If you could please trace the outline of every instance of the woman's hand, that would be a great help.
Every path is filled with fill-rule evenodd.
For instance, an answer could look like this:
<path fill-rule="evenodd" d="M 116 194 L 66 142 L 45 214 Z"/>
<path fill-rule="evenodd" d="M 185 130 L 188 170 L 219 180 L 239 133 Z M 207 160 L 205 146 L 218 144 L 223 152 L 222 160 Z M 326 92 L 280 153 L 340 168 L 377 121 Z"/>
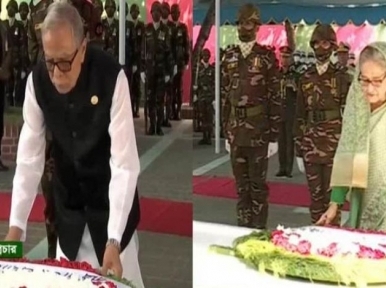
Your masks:
<path fill-rule="evenodd" d="M 327 210 L 320 218 L 316 223 L 316 225 L 318 225 L 323 226 L 328 225 L 334 220 L 337 215 L 338 211 L 338 204 L 334 203 L 329 204 L 329 208 Z"/>

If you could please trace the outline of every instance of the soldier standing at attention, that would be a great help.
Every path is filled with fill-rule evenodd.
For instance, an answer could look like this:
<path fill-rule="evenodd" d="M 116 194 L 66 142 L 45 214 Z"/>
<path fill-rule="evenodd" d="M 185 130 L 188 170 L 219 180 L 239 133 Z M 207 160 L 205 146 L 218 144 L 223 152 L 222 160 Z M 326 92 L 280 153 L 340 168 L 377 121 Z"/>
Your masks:
<path fill-rule="evenodd" d="M 172 47 L 172 31 L 175 25 L 169 18 L 170 16 L 170 5 L 166 2 L 162 2 L 161 7 L 161 22 L 167 27 L 169 35 L 171 51 L 171 59 L 173 60 L 171 76 L 170 82 L 166 83 L 165 103 L 164 105 L 165 107 L 164 120 L 162 126 L 167 127 L 171 127 L 170 119 L 172 119 L 172 94 L 173 96 L 172 89 L 172 85 L 174 77 L 177 73 L 177 66 L 175 60 L 173 50 L 174 52 L 174 47 Z"/>
<path fill-rule="evenodd" d="M 41 26 L 43 22 L 47 12 L 48 6 L 54 1 L 50 0 L 31 0 L 30 5 L 30 23 L 28 33 L 28 47 L 31 64 L 33 66 L 40 60 L 43 55 L 42 43 L 41 38 Z"/>
<path fill-rule="evenodd" d="M 183 93 L 182 82 L 184 71 L 188 69 L 189 65 L 190 53 L 190 42 L 188 30 L 187 25 L 179 21 L 180 17 L 180 8 L 178 4 L 173 4 L 171 7 L 171 15 L 173 22 L 171 38 L 173 58 L 175 59 L 175 63 L 177 66 L 177 74 L 173 77 L 172 86 L 172 99 L 171 103 L 172 107 L 172 119 L 176 121 L 181 120 L 181 113 L 182 101 Z"/>
<path fill-rule="evenodd" d="M 150 122 L 150 126 L 148 132 L 149 135 L 154 135 L 156 134 L 160 136 L 164 135 L 161 127 L 164 120 L 164 110 L 165 84 L 169 84 L 170 80 L 170 76 L 172 59 L 170 44 L 170 36 L 168 27 L 160 21 L 161 19 L 161 11 L 162 7 L 160 2 L 156 1 L 152 3 L 151 11 L 153 23 L 148 23 L 145 27 L 145 33 L 143 40 L 141 51 L 141 72 L 140 76 L 145 86 L 145 97 L 147 97 L 148 109 Z"/>
<path fill-rule="evenodd" d="M 45 210 L 44 211 L 47 235 L 48 249 L 48 258 L 56 258 L 57 232 L 54 224 L 55 220 L 53 193 L 53 187 L 52 176 L 54 172 L 54 161 L 52 157 L 52 136 L 49 130 L 46 132 L 46 150 L 45 155 L 46 157 L 44 171 L 41 182 L 41 188 L 46 204 Z M 41 33 L 41 28 L 49 6 L 54 1 L 50 0 L 31 0 L 30 5 L 30 23 L 28 33 L 28 46 L 31 64 L 33 67 L 43 58 L 43 51 Z"/>
<path fill-rule="evenodd" d="M 118 52 L 119 44 L 118 46 L 119 36 L 119 23 L 118 19 L 115 18 L 116 10 L 116 2 L 113 0 L 106 0 L 105 5 L 105 9 L 107 16 L 107 18 L 102 20 L 102 25 L 104 26 L 105 36 L 105 50 L 112 55 L 118 60 Z"/>
<path fill-rule="evenodd" d="M 4 121 L 5 99 L 5 87 L 6 81 L 10 78 L 12 66 L 12 56 L 9 50 L 9 47 L 7 33 L 4 23 L 0 21 L 0 61 L 1 65 L 0 72 L 0 172 L 8 171 L 8 167 L 4 165 L 1 159 L 1 144 L 4 132 Z M 1 11 L 1 5 L 0 6 L 0 13 Z M 1 4 L 1 0 L 0 3 Z"/>
<path fill-rule="evenodd" d="M 22 65 L 21 78 L 21 94 L 20 92 L 21 97 L 20 99 L 16 99 L 17 101 L 17 105 L 19 102 L 21 107 L 22 106 L 24 101 L 25 90 L 27 79 L 27 75 L 28 75 L 31 68 L 32 68 L 31 65 L 28 53 L 28 37 L 27 32 L 28 34 L 29 19 L 28 21 L 29 8 L 28 4 L 25 2 L 21 2 L 19 6 L 19 13 L 22 25 L 23 25 L 23 33 L 22 48 L 23 46 L 22 53 L 22 57 L 21 61 Z"/>
<path fill-rule="evenodd" d="M 82 18 L 82 21 L 84 25 L 85 34 L 88 39 L 91 40 L 95 39 L 96 35 L 96 30 L 97 26 L 100 21 L 101 20 L 98 12 L 95 6 L 91 1 L 85 0 L 70 0 L 70 3 L 77 9 L 79 13 Z"/>
<path fill-rule="evenodd" d="M 222 84 L 225 88 L 225 100 L 223 116 L 224 131 L 230 144 L 230 152 L 232 168 L 236 183 L 238 196 L 237 210 L 238 224 L 240 226 L 262 229 L 266 228 L 268 213 L 268 188 L 266 181 L 268 162 L 268 151 L 277 150 L 278 129 L 280 117 L 280 103 L 278 71 L 278 64 L 274 53 L 265 47 L 256 43 L 256 34 L 261 24 L 259 10 L 252 4 L 246 4 L 240 8 L 237 20 L 238 35 L 241 45 L 228 49 L 223 64 L 223 75 Z"/>
<path fill-rule="evenodd" d="M 340 42 L 338 47 L 336 51 L 338 62 L 342 67 L 347 67 L 348 65 L 349 55 L 350 47 L 348 44 L 341 42 Z"/>
<path fill-rule="evenodd" d="M 283 177 L 292 178 L 292 174 L 294 158 L 294 147 L 293 128 L 295 117 L 296 105 L 297 85 L 298 75 L 296 72 L 293 62 L 292 51 L 290 47 L 286 46 L 280 48 L 282 66 L 280 70 L 281 73 L 280 78 L 280 91 L 282 103 L 281 104 L 281 120 L 279 128 L 279 139 L 278 143 L 279 147 L 279 161 L 280 167 L 279 171 L 276 175 L 276 177 Z"/>
<path fill-rule="evenodd" d="M 104 39 L 105 39 L 104 27 L 102 23 L 103 5 L 102 1 L 100 0 L 95 0 L 93 1 L 94 9 L 95 25 L 94 29 L 95 29 L 93 38 L 90 38 L 89 44 L 90 44 L 101 49 L 105 49 L 105 43 Z"/>
<path fill-rule="evenodd" d="M 131 50 L 131 62 L 128 64 L 132 66 L 131 67 L 132 75 L 130 88 L 131 92 L 131 97 L 133 113 L 134 118 L 139 118 L 139 107 L 141 95 L 140 73 L 139 70 L 141 54 L 141 49 L 142 41 L 144 33 L 145 26 L 143 21 L 138 18 L 140 13 L 139 8 L 137 4 L 132 4 L 130 8 L 130 13 L 132 20 L 129 21 L 128 25 L 130 28 L 130 40 L 129 46 Z"/>
<path fill-rule="evenodd" d="M 22 92 L 21 84 L 22 76 L 22 70 L 24 65 L 23 61 L 24 59 L 23 55 L 24 51 L 27 47 L 23 47 L 25 36 L 24 28 L 21 21 L 15 19 L 15 16 L 18 11 L 18 5 L 16 0 L 10 0 L 6 7 L 8 15 L 8 19 L 3 21 L 6 28 L 10 47 L 9 47 L 12 52 L 12 71 L 11 76 L 7 84 L 7 93 L 10 106 L 21 106 L 23 97 Z M 26 76 L 24 72 L 24 77 Z"/>
<path fill-rule="evenodd" d="M 214 91 L 215 93 L 215 68 L 213 64 L 209 63 L 209 60 L 211 55 L 209 49 L 204 49 L 202 53 L 202 59 L 199 65 L 198 86 L 198 105 L 200 106 L 199 111 L 201 112 L 202 126 L 201 130 L 203 133 L 203 139 L 199 140 L 199 145 L 211 145 L 211 142 L 213 130 L 213 118 L 214 111 L 213 106 L 213 102 L 215 99 Z"/>
<path fill-rule="evenodd" d="M 349 76 L 346 68 L 342 68 L 341 65 L 332 63 L 330 58 L 337 45 L 336 35 L 331 25 L 318 24 L 313 32 L 310 44 L 315 53 L 316 65 L 308 69 L 300 78 L 297 98 L 295 127 L 296 153 L 299 170 L 305 171 L 309 189 L 311 194 L 311 201 L 310 210 L 312 223 L 316 223 L 327 209 L 330 201 L 330 179 L 334 157 L 341 132 L 342 116 L 349 87 Z M 340 225 L 340 214 L 332 223 Z"/>
<path fill-rule="evenodd" d="M 352 82 L 355 72 L 355 67 L 350 66 L 349 63 L 349 57 L 350 47 L 348 44 L 341 42 L 338 47 L 337 52 L 338 63 L 343 67 L 341 68 L 346 68 L 347 70 L 347 72 L 350 76 L 350 83 Z"/>
<path fill-rule="evenodd" d="M 27 30 L 29 21 L 28 18 L 29 11 L 29 7 L 27 3 L 28 2 L 22 2 L 20 3 L 19 8 L 19 13 L 22 24 L 23 22 L 23 26 L 25 30 L 26 32 Z"/>

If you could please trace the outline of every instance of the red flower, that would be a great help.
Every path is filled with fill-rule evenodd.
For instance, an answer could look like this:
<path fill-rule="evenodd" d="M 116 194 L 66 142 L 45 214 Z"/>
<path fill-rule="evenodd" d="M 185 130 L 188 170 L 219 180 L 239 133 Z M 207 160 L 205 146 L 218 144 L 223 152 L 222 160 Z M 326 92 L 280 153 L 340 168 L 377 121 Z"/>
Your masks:
<path fill-rule="evenodd" d="M 25 258 L 20 258 L 22 259 L 1 259 L 1 261 L 13 262 L 22 263 L 29 263 L 33 264 L 50 266 L 57 267 L 74 269 L 99 275 L 101 274 L 96 270 L 89 264 L 86 262 L 80 262 L 70 261 L 64 258 L 60 258 L 60 260 L 53 259 L 33 260 L 29 260 Z M 99 287 L 97 288 L 106 288 L 102 285 L 105 284 L 110 288 L 117 288 L 116 284 L 110 281 L 94 281 L 93 284 L 97 286 L 99 285 Z M 18 287 L 21 288 L 28 288 L 26 287 Z"/>

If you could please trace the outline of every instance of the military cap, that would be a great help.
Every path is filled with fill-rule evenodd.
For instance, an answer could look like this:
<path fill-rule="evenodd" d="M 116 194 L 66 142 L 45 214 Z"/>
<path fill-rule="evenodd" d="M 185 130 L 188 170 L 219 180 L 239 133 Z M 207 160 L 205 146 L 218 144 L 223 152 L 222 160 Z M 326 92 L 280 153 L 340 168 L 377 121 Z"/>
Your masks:
<path fill-rule="evenodd" d="M 162 6 L 162 4 L 158 1 L 154 1 L 152 4 L 151 8 L 151 12 L 157 11 L 161 12 Z"/>
<path fill-rule="evenodd" d="M 315 56 L 313 52 L 309 52 L 307 55 L 308 58 L 314 58 Z"/>
<path fill-rule="evenodd" d="M 17 13 L 18 9 L 18 2 L 15 0 L 11 0 L 7 3 L 6 8 L 7 10 L 8 8 L 8 7 L 12 6 L 15 10 Z"/>
<path fill-rule="evenodd" d="M 260 13 L 259 9 L 254 5 L 250 3 L 249 3 L 240 7 L 239 12 L 238 10 L 237 22 L 246 21 L 253 21 L 257 23 L 255 24 L 261 24 Z"/>
<path fill-rule="evenodd" d="M 336 34 L 334 30 L 331 25 L 327 24 L 318 24 L 313 31 L 310 42 L 310 46 L 313 47 L 316 41 L 329 41 L 333 46 L 337 46 L 337 39 Z"/>
<path fill-rule="evenodd" d="M 347 43 L 341 42 L 339 44 L 336 52 L 339 53 L 343 53 L 348 52 L 350 51 L 350 47 Z"/>
<path fill-rule="evenodd" d="M 295 50 L 293 54 L 293 56 L 301 57 L 300 56 L 300 51 L 299 50 Z"/>
<path fill-rule="evenodd" d="M 139 6 L 138 5 L 134 3 L 134 5 L 133 3 L 130 7 L 130 13 L 135 11 L 138 12 L 139 12 Z"/>
<path fill-rule="evenodd" d="M 106 0 L 105 3 L 105 7 L 116 7 L 116 3 L 115 0 Z"/>
<path fill-rule="evenodd" d="M 19 5 L 19 10 L 27 9 L 25 10 L 29 11 L 29 7 L 28 3 L 23 1 L 23 3 L 22 1 Z"/>
<path fill-rule="evenodd" d="M 166 10 L 167 8 L 167 10 L 170 14 L 170 6 L 168 2 L 162 2 L 161 6 L 163 7 L 161 8 Z"/>
<path fill-rule="evenodd" d="M 281 46 L 279 50 L 282 55 L 291 55 L 293 52 L 293 50 L 288 46 Z"/>

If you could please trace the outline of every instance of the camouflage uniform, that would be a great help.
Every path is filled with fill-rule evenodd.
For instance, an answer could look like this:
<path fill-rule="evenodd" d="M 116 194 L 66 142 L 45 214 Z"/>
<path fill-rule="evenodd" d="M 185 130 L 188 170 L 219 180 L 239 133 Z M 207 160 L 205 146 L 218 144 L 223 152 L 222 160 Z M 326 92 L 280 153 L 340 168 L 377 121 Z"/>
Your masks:
<path fill-rule="evenodd" d="M 296 101 L 298 74 L 295 69 L 295 67 L 292 62 L 289 66 L 280 68 L 280 79 L 281 109 L 281 120 L 279 128 L 279 139 L 278 143 L 279 149 L 278 151 L 280 168 L 275 177 L 285 177 L 292 178 L 292 174 L 295 148 L 294 149 L 293 128 L 295 117 L 296 105 Z M 282 57 L 288 58 L 292 58 L 292 50 L 287 46 L 283 46 L 280 50 Z"/>
<path fill-rule="evenodd" d="M 26 48 L 28 47 L 24 46 L 26 37 L 26 33 L 24 29 L 23 24 L 21 21 L 15 19 L 15 15 L 18 11 L 18 3 L 14 0 L 10 0 L 7 5 L 8 15 L 9 19 L 3 21 L 5 27 L 7 31 L 10 48 L 12 52 L 13 64 L 12 70 L 11 77 L 8 81 L 7 86 L 7 92 L 9 100 L 9 105 L 22 107 L 22 99 L 24 98 L 22 86 L 22 71 L 25 66 L 24 60 L 26 60 L 24 56 Z"/>
<path fill-rule="evenodd" d="M 339 65 L 331 63 L 329 59 L 333 51 L 336 47 L 336 36 L 334 31 L 330 25 L 318 25 L 315 29 L 312 36 L 310 46 L 315 50 L 315 56 L 319 63 L 325 64 L 315 65 L 307 70 L 300 78 L 297 99 L 297 107 L 295 124 L 296 148 L 296 155 L 303 158 L 305 166 L 307 180 L 311 196 L 311 201 L 310 210 L 312 222 L 315 223 L 327 209 L 329 204 L 331 191 L 330 186 L 330 179 L 332 168 L 333 160 L 341 132 L 342 118 L 343 111 L 349 86 L 349 77 L 345 70 Z M 333 222 L 337 224 L 340 220 L 340 215 Z M 323 48 L 326 42 L 331 44 L 328 48 Z"/>
<path fill-rule="evenodd" d="M 165 84 L 165 77 L 170 77 L 172 70 L 172 59 L 170 43 L 170 36 L 168 27 L 160 21 L 156 23 L 150 23 L 145 26 L 145 28 L 141 51 L 141 72 L 146 74 L 145 91 L 145 95 L 148 106 L 150 125 L 148 133 L 150 135 L 164 135 L 161 127 L 164 120 L 164 101 L 166 89 Z M 152 4 L 152 14 L 159 16 L 162 5 L 157 1 Z"/>
<path fill-rule="evenodd" d="M 210 53 L 208 49 L 204 49 L 203 54 L 202 61 L 199 66 L 198 87 L 198 103 L 202 121 L 202 125 L 203 139 L 198 143 L 201 145 L 211 145 L 211 141 L 213 130 L 213 123 L 214 119 L 213 114 L 214 114 L 213 103 L 215 99 L 215 69 L 214 65 L 209 63 Z"/>
<path fill-rule="evenodd" d="M 29 28 L 30 23 L 29 19 L 27 19 L 29 12 L 29 7 L 27 3 L 25 2 L 21 2 L 19 6 L 19 13 L 23 27 L 24 35 L 23 33 L 22 42 L 22 47 L 23 47 L 21 56 L 22 70 L 21 76 L 25 76 L 21 78 L 21 97 L 20 102 L 17 98 L 17 104 L 20 103 L 22 107 L 24 102 L 24 98 L 27 79 L 28 74 L 30 71 L 32 67 L 31 66 L 30 60 L 28 52 L 28 37 L 27 33 Z"/>
<path fill-rule="evenodd" d="M 94 30 L 94 31 L 93 35 L 90 35 L 89 44 L 97 47 L 101 49 L 105 49 L 105 36 L 104 25 L 103 27 L 101 16 L 103 12 L 103 4 L 101 0 L 94 0 L 93 3 L 94 7 L 93 11 L 94 11 L 93 17 L 95 21 Z"/>
<path fill-rule="evenodd" d="M 96 34 L 97 26 L 100 25 L 101 20 L 97 5 L 96 6 L 93 2 L 86 0 L 70 0 L 70 2 L 78 11 L 82 19 L 84 26 L 84 32 L 86 37 L 90 40 L 94 40 L 97 36 Z"/>
<path fill-rule="evenodd" d="M 7 33 L 6 29 L 3 23 L 0 20 L 0 61 L 1 65 L 0 72 L 0 147 L 4 132 L 4 121 L 5 99 L 5 92 L 4 85 L 6 81 L 10 78 L 12 66 L 12 57 L 11 52 L 9 48 Z M 0 149 L 0 172 L 8 171 L 8 167 L 3 164 L 1 160 L 1 146 Z"/>
<path fill-rule="evenodd" d="M 166 2 L 162 2 L 161 7 L 162 23 L 167 27 L 170 41 L 169 45 L 171 50 L 171 58 L 170 58 L 173 62 L 169 65 L 172 67 L 171 76 L 172 79 L 167 83 L 165 83 L 165 93 L 164 110 L 165 108 L 164 115 L 164 120 L 162 124 L 162 126 L 167 127 L 171 127 L 170 119 L 172 114 L 171 115 L 172 107 L 172 88 L 173 76 L 175 61 L 173 51 L 172 42 L 171 44 L 172 38 L 172 30 L 175 26 L 173 22 L 169 20 L 170 12 L 170 7 L 168 3 Z"/>
<path fill-rule="evenodd" d="M 172 86 L 172 92 L 171 111 L 173 120 L 180 120 L 180 115 L 182 104 L 183 90 L 182 85 L 182 81 L 183 75 L 185 68 L 189 64 L 190 52 L 190 43 L 188 30 L 187 25 L 178 21 L 180 14 L 180 9 L 178 4 L 173 4 L 171 8 L 171 14 L 174 22 L 171 31 L 171 42 L 172 52 L 174 60 L 175 65 L 177 65 L 177 74 L 173 77 Z"/>
<path fill-rule="evenodd" d="M 39 59 L 40 60 L 43 55 L 43 51 L 41 37 L 41 26 L 43 22 L 46 15 L 48 6 L 54 1 L 50 0 L 42 0 L 35 5 L 34 5 L 32 0 L 31 0 L 30 5 L 30 24 L 28 32 L 28 47 L 31 64 L 35 65 Z"/>
<path fill-rule="evenodd" d="M 237 211 L 238 217 L 238 225 L 257 228 L 266 228 L 268 213 L 268 188 L 266 181 L 268 162 L 268 147 L 270 142 L 276 142 L 278 135 L 278 126 L 280 118 L 280 100 L 277 61 L 273 52 L 265 47 L 255 43 L 255 37 L 260 20 L 259 12 L 251 3 L 241 7 L 239 12 L 238 21 L 240 26 L 238 30 L 239 37 L 242 42 L 239 46 L 227 50 L 223 65 L 223 77 L 221 85 L 225 86 L 225 103 L 223 109 L 223 125 L 231 147 L 231 160 L 233 172 L 236 182 L 238 197 Z M 251 30 L 244 28 L 244 24 L 254 23 L 255 29 Z"/>
<path fill-rule="evenodd" d="M 119 46 L 119 23 L 118 19 L 114 18 L 116 11 L 116 2 L 113 0 L 106 0 L 105 5 L 105 10 L 108 18 L 102 20 L 102 24 L 104 28 L 104 32 L 105 50 L 112 55 L 118 60 Z"/>
<path fill-rule="evenodd" d="M 41 182 L 42 190 L 46 203 L 46 205 L 44 213 L 46 221 L 46 225 L 48 246 L 48 258 L 55 258 L 56 254 L 57 236 L 55 225 L 55 217 L 54 204 L 52 196 L 53 192 L 52 175 L 54 171 L 54 165 L 52 155 L 52 137 L 51 132 L 47 131 L 46 141 L 47 139 L 46 150 L 46 161 L 44 171 Z M 32 0 L 30 3 L 30 24 L 28 34 L 28 48 L 30 57 L 31 65 L 35 65 L 43 56 L 43 51 L 41 35 L 41 27 L 47 12 L 48 7 L 52 2 L 52 0 L 42 0 L 35 5 L 34 5 Z"/>
<path fill-rule="evenodd" d="M 134 3 L 130 8 L 130 13 L 133 19 L 131 22 L 130 20 L 128 24 L 130 31 L 129 46 L 131 50 L 131 56 L 129 64 L 132 72 L 131 79 L 131 83 L 130 87 L 132 104 L 133 114 L 135 118 L 139 118 L 139 106 L 141 93 L 140 72 L 139 70 L 141 53 L 141 45 L 145 27 L 144 23 L 138 19 L 139 11 L 139 7 Z M 135 67 L 136 71 L 134 73 L 133 68 Z"/>

